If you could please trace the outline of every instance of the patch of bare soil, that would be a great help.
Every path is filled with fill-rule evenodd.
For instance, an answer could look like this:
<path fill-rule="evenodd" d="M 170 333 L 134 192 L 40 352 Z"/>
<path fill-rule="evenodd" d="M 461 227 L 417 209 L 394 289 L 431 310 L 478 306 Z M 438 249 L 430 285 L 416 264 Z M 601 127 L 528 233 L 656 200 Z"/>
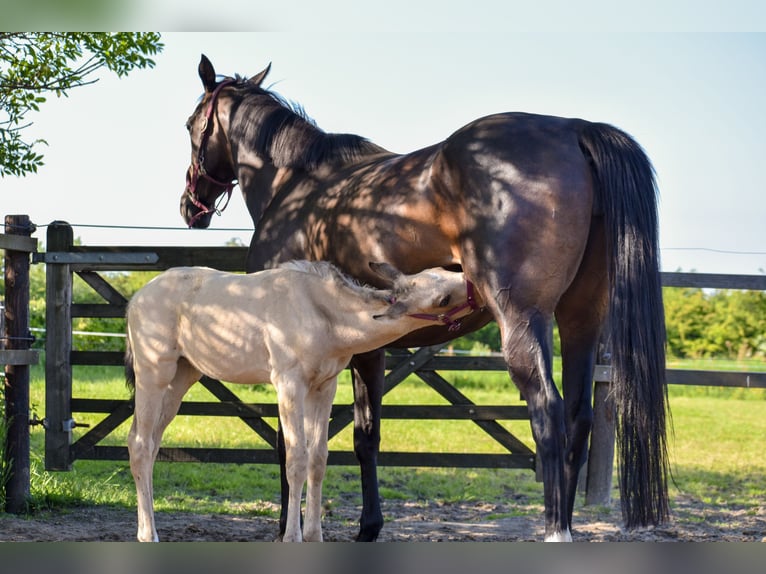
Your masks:
<path fill-rule="evenodd" d="M 416 502 L 384 501 L 383 508 L 386 522 L 379 540 L 385 542 L 472 541 L 540 541 L 543 537 L 544 525 L 541 507 L 515 502 L 505 504 L 481 503 L 440 504 L 424 501 Z M 609 507 L 582 507 L 575 511 L 573 539 L 580 542 L 635 541 L 663 542 L 686 541 L 766 542 L 766 506 L 745 509 L 720 505 L 706 505 L 687 497 L 680 497 L 673 502 L 673 515 L 669 523 L 657 528 L 626 532 L 620 528 L 620 511 L 616 502 Z M 136 517 L 134 510 L 105 507 L 86 507 L 39 513 L 28 517 L 0 515 L 0 541 L 135 541 Z M 278 522 L 275 518 L 253 515 L 202 514 L 158 512 L 156 518 L 159 535 L 162 541 L 274 541 L 278 531 Z M 327 512 L 323 522 L 325 540 L 339 542 L 354 541 L 360 508 L 340 502 Z"/>

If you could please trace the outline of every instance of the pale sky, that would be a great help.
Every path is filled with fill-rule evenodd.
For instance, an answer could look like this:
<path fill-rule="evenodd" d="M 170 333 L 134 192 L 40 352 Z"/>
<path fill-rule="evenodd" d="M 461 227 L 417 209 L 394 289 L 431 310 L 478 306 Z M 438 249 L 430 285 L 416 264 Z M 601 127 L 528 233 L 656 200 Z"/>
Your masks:
<path fill-rule="evenodd" d="M 359 33 L 319 30 L 275 33 L 163 33 L 164 51 L 156 57 L 157 67 L 118 79 L 104 72 L 98 84 L 73 90 L 68 98 L 51 98 L 34 117 L 26 138 L 46 138 L 45 163 L 37 175 L 0 180 L 1 212 L 27 214 L 41 227 L 36 236 L 45 241 L 44 225 L 58 219 L 71 222 L 85 245 L 221 245 L 235 236 L 248 245 L 253 226 L 238 188 L 223 216 L 213 218 L 210 230 L 185 230 L 178 208 L 191 149 L 184 125 L 203 90 L 196 72 L 200 54 L 205 52 L 221 75 L 253 75 L 272 62 L 267 84 L 287 99 L 298 102 L 324 131 L 357 133 L 393 151 L 403 153 L 440 141 L 472 119 L 501 111 L 521 111 L 580 118 L 614 124 L 633 135 L 649 154 L 659 177 L 662 269 L 720 273 L 762 274 L 766 272 L 766 97 L 766 34 L 596 33 L 485 33 L 478 31 Z M 97 228 L 93 225 L 175 228 L 143 230 Z"/>

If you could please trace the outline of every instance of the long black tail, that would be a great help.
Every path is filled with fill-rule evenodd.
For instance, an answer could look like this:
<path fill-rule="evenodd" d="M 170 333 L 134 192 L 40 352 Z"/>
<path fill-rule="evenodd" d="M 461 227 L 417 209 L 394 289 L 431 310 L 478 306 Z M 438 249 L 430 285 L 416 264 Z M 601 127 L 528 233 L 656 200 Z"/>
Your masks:
<path fill-rule="evenodd" d="M 612 353 L 612 382 L 617 412 L 617 437 L 620 460 L 619 478 L 623 517 L 627 528 L 662 523 L 669 515 L 667 487 L 669 467 L 666 438 L 667 390 L 665 378 L 665 326 L 659 262 L 657 191 L 654 170 L 643 149 L 627 134 L 606 124 L 588 124 L 582 129 L 580 141 L 592 161 L 598 201 L 603 211 L 607 237 L 610 292 L 608 324 Z"/>

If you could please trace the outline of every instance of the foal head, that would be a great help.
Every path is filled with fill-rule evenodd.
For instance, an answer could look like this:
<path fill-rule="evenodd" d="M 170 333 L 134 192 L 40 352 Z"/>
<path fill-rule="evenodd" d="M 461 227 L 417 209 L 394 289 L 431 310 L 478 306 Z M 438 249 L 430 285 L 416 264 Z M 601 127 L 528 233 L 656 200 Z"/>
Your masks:
<path fill-rule="evenodd" d="M 378 320 L 395 319 L 405 315 L 413 318 L 446 324 L 451 330 L 459 328 L 461 319 L 479 308 L 474 296 L 472 284 L 461 273 L 449 271 L 441 268 L 431 268 L 412 275 L 406 275 L 388 263 L 371 263 L 369 267 L 391 285 L 390 305 L 385 312 L 373 317 Z"/>

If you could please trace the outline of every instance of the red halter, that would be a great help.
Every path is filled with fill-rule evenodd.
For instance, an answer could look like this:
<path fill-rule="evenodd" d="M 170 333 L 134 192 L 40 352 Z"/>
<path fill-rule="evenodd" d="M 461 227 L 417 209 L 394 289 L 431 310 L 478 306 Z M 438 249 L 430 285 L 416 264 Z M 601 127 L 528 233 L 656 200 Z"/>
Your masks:
<path fill-rule="evenodd" d="M 467 302 L 454 307 L 445 313 L 437 314 L 430 314 L 422 313 L 408 314 L 408 316 L 415 318 L 433 321 L 438 321 L 443 323 L 447 326 L 449 331 L 452 332 L 459 330 L 462 325 L 462 318 L 453 320 L 452 317 L 458 313 L 468 308 L 474 311 L 480 308 L 476 301 L 474 294 L 474 287 L 471 281 L 466 280 L 466 288 Z"/>
<path fill-rule="evenodd" d="M 191 170 L 191 175 L 186 187 L 186 194 L 193 205 L 197 207 L 200 211 L 189 220 L 188 224 L 190 228 L 196 220 L 203 216 L 213 212 L 219 214 L 227 207 L 234 187 L 237 183 L 236 178 L 229 182 L 223 182 L 207 174 L 204 165 L 206 146 L 212 130 L 212 124 L 211 120 L 214 110 L 216 99 L 223 88 L 236 82 L 231 78 L 220 83 L 213 92 L 203 120 L 201 140 L 196 163 L 192 161 Z M 224 189 L 221 195 L 226 194 L 224 206 L 219 208 L 217 204 L 212 207 L 205 206 L 197 196 L 196 186 L 200 178 L 204 179 Z"/>

